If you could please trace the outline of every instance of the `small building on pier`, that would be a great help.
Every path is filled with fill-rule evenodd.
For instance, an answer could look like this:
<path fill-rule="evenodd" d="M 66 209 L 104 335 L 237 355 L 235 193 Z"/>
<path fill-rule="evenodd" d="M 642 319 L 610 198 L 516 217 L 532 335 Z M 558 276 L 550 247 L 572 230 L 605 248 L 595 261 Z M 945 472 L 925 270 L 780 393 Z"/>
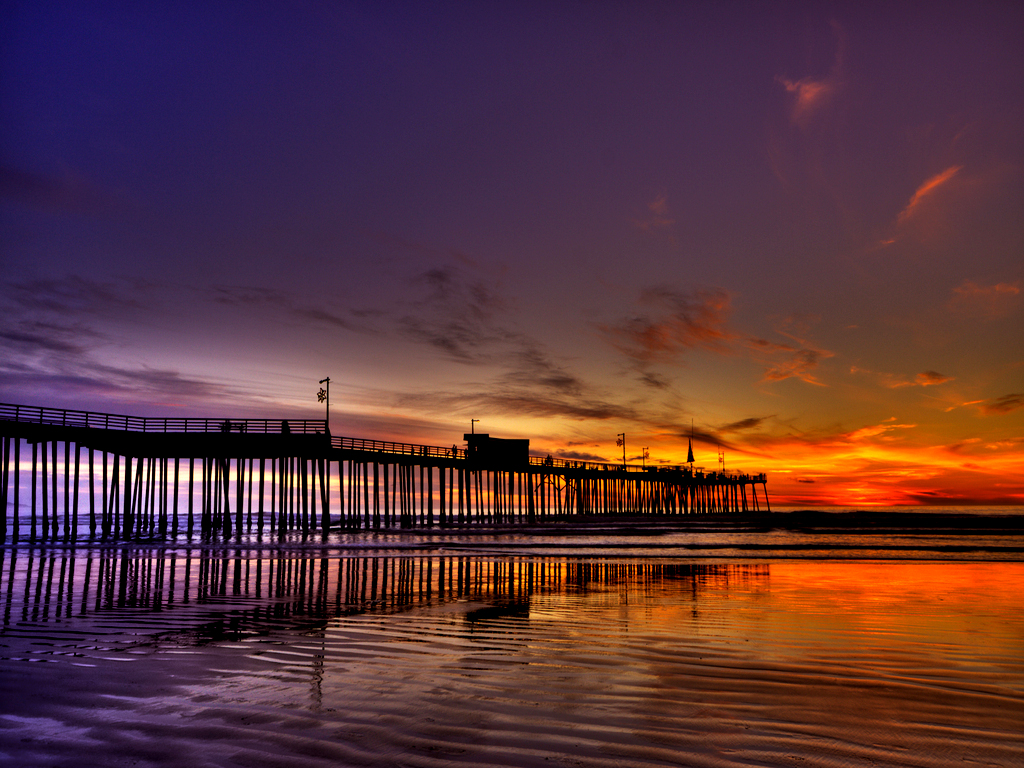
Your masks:
<path fill-rule="evenodd" d="M 529 439 L 513 439 L 493 438 L 489 434 L 467 433 L 463 435 L 467 443 L 467 452 L 466 456 L 468 464 L 473 467 L 483 469 L 526 468 L 529 463 Z"/>

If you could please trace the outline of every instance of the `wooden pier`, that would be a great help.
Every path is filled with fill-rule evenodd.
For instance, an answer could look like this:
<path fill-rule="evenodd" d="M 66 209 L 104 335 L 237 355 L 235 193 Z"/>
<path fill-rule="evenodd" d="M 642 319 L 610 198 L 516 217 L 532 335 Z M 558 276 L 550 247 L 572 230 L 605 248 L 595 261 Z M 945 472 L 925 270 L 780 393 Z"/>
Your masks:
<path fill-rule="evenodd" d="M 426 446 L 329 435 L 325 420 L 149 418 L 0 403 L 0 542 L 27 540 L 165 540 L 184 535 L 223 540 L 252 535 L 299 533 L 327 537 L 330 531 L 535 523 L 573 516 L 610 515 L 681 515 L 763 511 L 770 511 L 764 474 L 709 472 L 688 466 L 641 467 L 529 456 L 527 441 L 501 440 L 484 435 L 464 435 L 468 448 Z"/>

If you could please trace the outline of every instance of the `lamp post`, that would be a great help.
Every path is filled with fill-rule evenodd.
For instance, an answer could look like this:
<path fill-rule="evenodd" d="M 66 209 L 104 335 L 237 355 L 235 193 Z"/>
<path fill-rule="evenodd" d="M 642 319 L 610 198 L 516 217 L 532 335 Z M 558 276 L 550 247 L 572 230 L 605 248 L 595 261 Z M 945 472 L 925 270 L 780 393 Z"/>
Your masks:
<path fill-rule="evenodd" d="M 330 378 L 326 377 L 318 382 L 322 385 L 326 384 L 326 389 L 322 386 L 317 394 L 318 401 L 326 403 L 325 422 L 325 426 L 328 433 L 329 433 L 329 390 Z"/>
<path fill-rule="evenodd" d="M 645 469 L 646 467 L 646 459 L 649 458 L 649 447 L 644 447 L 642 450 L 642 462 Z"/>
<path fill-rule="evenodd" d="M 618 433 L 616 443 L 617 446 L 621 446 L 623 450 L 623 458 L 622 460 L 624 470 L 626 466 L 626 456 L 625 437 L 625 433 Z"/>
<path fill-rule="evenodd" d="M 477 419 L 471 419 L 471 434 L 475 434 L 475 423 L 477 423 L 481 420 Z"/>

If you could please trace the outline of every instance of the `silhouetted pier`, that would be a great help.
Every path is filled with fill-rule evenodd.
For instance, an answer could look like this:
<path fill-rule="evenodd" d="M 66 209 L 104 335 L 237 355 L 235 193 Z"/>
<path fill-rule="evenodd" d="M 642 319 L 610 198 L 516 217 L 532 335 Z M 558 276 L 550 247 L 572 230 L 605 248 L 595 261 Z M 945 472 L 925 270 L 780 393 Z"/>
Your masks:
<path fill-rule="evenodd" d="M 529 456 L 527 440 L 503 440 L 480 434 L 464 434 L 468 448 L 427 446 L 329 435 L 325 420 L 149 418 L 0 403 L 0 541 L 49 538 L 118 540 L 175 537 L 182 534 L 229 538 L 250 534 L 323 534 L 339 530 L 529 523 L 573 516 L 606 515 L 679 515 L 762 511 L 757 486 L 762 485 L 764 510 L 769 511 L 765 474 L 711 472 L 685 465 L 646 467 Z"/>

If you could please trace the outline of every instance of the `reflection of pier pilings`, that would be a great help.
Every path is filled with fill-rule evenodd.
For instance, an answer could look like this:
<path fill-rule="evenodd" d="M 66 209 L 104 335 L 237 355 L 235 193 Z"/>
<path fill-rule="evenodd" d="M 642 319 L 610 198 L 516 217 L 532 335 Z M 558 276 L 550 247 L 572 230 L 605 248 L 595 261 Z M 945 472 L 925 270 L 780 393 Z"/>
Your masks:
<path fill-rule="evenodd" d="M 268 558 L 237 549 L 169 551 L 134 547 L 77 553 L 34 547 L 18 547 L 0 551 L 0 597 L 3 629 L 19 622 L 54 621 L 112 610 L 131 610 L 144 613 L 168 612 L 180 606 L 212 606 L 248 624 L 269 620 L 312 618 L 316 620 L 362 612 L 391 612 L 415 606 L 463 600 L 492 604 L 527 604 L 534 595 L 584 592 L 614 588 L 648 593 L 671 586 L 698 591 L 710 586 L 755 585 L 767 579 L 768 565 L 651 563 L 642 561 L 606 563 L 562 558 L 491 559 L 478 556 L 390 557 L 377 556 L 332 558 L 291 553 Z"/>
<path fill-rule="evenodd" d="M 570 516 L 613 515 L 679 515 L 761 511 L 768 506 L 765 475 L 705 471 L 688 467 L 638 467 L 525 457 L 520 461 L 485 463 L 461 450 L 328 436 L 324 421 L 150 419 L 0 404 L 0 541 L 172 539 L 184 535 L 227 541 L 245 535 L 328 535 L 330 531 L 491 524 L 532 524 Z"/>

